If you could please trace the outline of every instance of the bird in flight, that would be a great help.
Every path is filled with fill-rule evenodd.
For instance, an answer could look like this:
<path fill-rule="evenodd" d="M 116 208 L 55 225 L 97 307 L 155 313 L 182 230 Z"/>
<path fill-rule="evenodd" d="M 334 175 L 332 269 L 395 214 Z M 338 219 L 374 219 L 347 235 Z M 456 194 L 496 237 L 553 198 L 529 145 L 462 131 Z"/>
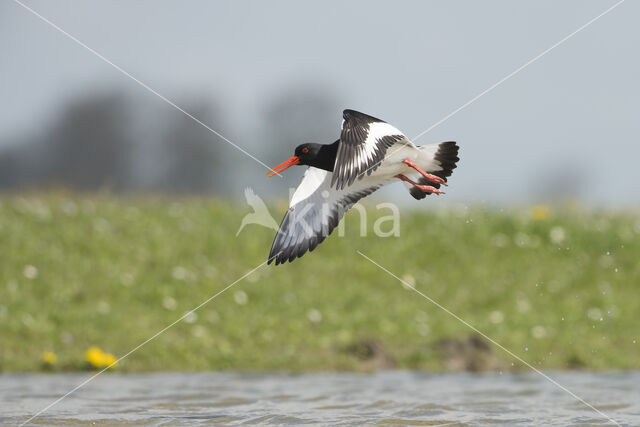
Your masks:
<path fill-rule="evenodd" d="M 306 143 L 296 147 L 294 155 L 267 173 L 271 178 L 294 165 L 309 165 L 291 199 L 290 206 L 276 234 L 269 256 L 268 264 L 275 260 L 276 265 L 301 257 L 308 251 L 313 251 L 335 228 L 347 210 L 360 200 L 383 186 L 396 180 L 403 181 L 414 198 L 420 200 L 431 194 L 443 194 L 439 187 L 447 184 L 447 180 L 459 160 L 457 143 L 451 141 L 417 147 L 397 128 L 381 120 L 357 111 L 346 109 L 343 113 L 343 119 L 340 139 L 331 144 Z"/>

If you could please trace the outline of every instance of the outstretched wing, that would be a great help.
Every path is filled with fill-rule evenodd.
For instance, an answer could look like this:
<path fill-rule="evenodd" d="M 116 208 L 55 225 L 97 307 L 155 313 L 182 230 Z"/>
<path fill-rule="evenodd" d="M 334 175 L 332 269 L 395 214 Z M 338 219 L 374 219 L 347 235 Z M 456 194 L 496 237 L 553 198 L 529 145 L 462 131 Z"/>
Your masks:
<path fill-rule="evenodd" d="M 360 179 L 365 173 L 369 175 L 380 165 L 388 149 L 397 143 L 412 144 L 405 135 L 393 126 L 379 119 L 356 111 L 346 109 L 343 113 L 343 119 L 341 135 L 331 183 L 331 187 L 342 189 L 353 184 L 356 178 Z"/>
<path fill-rule="evenodd" d="M 290 206 L 283 219 L 272 246 L 269 256 L 268 264 L 275 260 L 276 265 L 293 260 L 304 255 L 307 251 L 311 251 L 327 237 L 337 225 L 346 211 L 352 207 L 358 200 L 372 193 L 386 182 L 369 183 L 365 184 L 359 183 L 344 190 L 336 190 L 331 188 L 331 172 L 309 166 L 293 196 Z"/>

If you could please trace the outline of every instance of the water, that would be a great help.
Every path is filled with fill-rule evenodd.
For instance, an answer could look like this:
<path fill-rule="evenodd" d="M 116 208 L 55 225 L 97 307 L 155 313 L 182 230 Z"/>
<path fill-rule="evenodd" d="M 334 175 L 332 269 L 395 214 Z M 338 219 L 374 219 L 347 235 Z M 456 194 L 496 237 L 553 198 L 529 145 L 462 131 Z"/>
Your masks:
<path fill-rule="evenodd" d="M 605 425 L 608 421 L 535 373 L 511 374 L 432 374 L 398 371 L 389 371 L 373 374 L 343 373 L 290 375 L 286 374 L 218 373 L 103 374 L 35 419 L 34 424 L 95 424 L 116 425 L 129 424 L 172 425 L 220 423 L 225 424 L 298 424 L 316 423 L 330 425 L 380 424 L 415 425 L 549 424 L 564 425 Z M 591 373 L 587 372 L 550 372 L 551 377 L 623 425 L 640 425 L 640 372 Z M 19 424 L 87 378 L 87 374 L 0 375 L 0 424 Z"/>

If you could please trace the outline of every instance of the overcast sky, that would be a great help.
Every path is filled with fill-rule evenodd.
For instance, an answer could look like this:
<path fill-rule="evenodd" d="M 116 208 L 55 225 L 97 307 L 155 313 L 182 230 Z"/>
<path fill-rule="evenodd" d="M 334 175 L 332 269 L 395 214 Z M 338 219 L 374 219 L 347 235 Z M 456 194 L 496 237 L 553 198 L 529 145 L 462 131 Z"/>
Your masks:
<path fill-rule="evenodd" d="M 275 142 L 258 131 L 264 124 L 265 100 L 293 87 L 315 86 L 330 92 L 335 108 L 318 122 L 336 123 L 326 128 L 326 143 L 338 137 L 342 108 L 353 108 L 389 121 L 412 138 L 613 5 L 616 1 L 423 1 L 417 2 L 331 1 L 304 2 L 288 1 L 29 1 L 25 3 L 163 95 L 178 99 L 186 94 L 215 98 L 223 108 L 225 136 L 256 155 Z M 500 202 L 525 202 L 545 199 L 545 194 L 565 193 L 591 204 L 639 206 L 640 57 L 639 2 L 627 1 L 417 140 L 417 145 L 455 139 L 461 147 L 461 161 L 448 190 L 449 200 Z M 0 145 L 21 134 L 44 127 L 64 102 L 78 95 L 118 87 L 133 97 L 164 102 L 12 1 L 0 3 L 0 92 L 4 101 L 0 121 Z M 264 169 L 250 158 L 238 152 L 230 157 L 245 174 L 236 182 L 239 189 L 263 179 Z M 313 124 L 291 121 L 288 125 L 301 130 Z M 399 183 L 382 195 L 405 192 Z M 292 152 L 280 152 L 272 157 L 283 160 L 290 156 Z M 226 144 L 212 133 L 211 144 Z M 297 170 L 290 179 L 297 180 L 303 171 Z"/>

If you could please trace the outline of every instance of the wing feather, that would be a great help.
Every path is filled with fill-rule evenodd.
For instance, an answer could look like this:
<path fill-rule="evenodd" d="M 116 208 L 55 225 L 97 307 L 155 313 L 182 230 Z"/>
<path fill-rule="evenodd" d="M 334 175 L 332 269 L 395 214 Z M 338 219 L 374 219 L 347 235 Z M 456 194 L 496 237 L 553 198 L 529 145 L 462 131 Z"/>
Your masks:
<path fill-rule="evenodd" d="M 308 251 L 314 250 L 337 226 L 345 213 L 349 209 L 362 198 L 372 193 L 387 182 L 381 181 L 369 184 L 362 184 L 342 190 L 333 189 L 330 184 L 332 173 L 318 168 L 309 167 L 292 198 L 291 205 L 285 215 L 274 240 L 269 256 L 269 263 L 275 260 L 276 265 L 287 262 L 302 256 Z"/>
<path fill-rule="evenodd" d="M 405 135 L 393 126 L 379 119 L 353 110 L 344 110 L 340 142 L 330 186 L 340 190 L 352 185 L 356 179 L 361 179 L 365 174 L 369 175 L 377 168 L 384 158 L 387 151 L 390 147 L 398 143 L 412 144 Z"/>

